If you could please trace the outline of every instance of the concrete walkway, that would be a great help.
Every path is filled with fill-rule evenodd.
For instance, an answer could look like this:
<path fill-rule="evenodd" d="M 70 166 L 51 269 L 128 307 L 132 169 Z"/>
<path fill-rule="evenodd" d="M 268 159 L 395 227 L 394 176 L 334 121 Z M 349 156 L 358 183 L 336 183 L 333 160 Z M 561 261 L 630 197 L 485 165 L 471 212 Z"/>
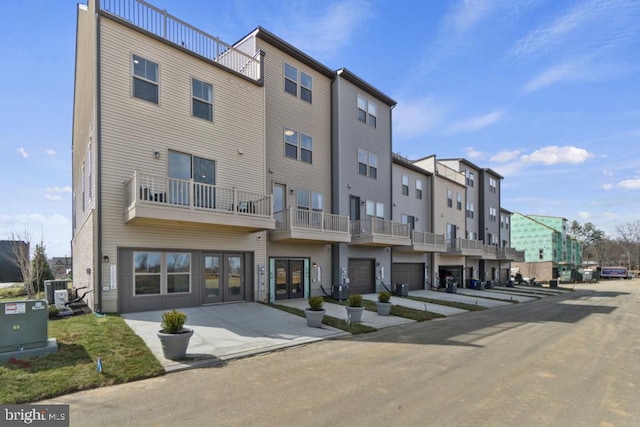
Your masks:
<path fill-rule="evenodd" d="M 164 359 L 159 339 L 156 334 L 160 328 L 162 315 L 166 310 L 122 314 L 122 316 L 131 329 L 142 339 L 167 372 L 220 363 L 226 360 L 257 354 L 326 339 L 349 335 L 345 332 L 325 325 L 320 328 L 311 328 L 307 326 L 306 319 L 259 303 L 246 302 L 233 304 L 211 305 L 179 309 L 187 314 L 186 327 L 195 330 L 190 341 L 186 359 L 179 361 Z"/>
<path fill-rule="evenodd" d="M 485 297 L 501 299 L 506 301 L 511 300 L 521 302 L 525 302 L 537 299 L 532 296 L 524 294 L 513 294 L 506 292 L 499 292 L 488 290 L 481 290 L 475 289 L 463 288 L 457 290 L 458 294 L 470 296 L 474 297 L 487 298 Z"/>
<path fill-rule="evenodd" d="M 485 299 L 474 296 L 469 296 L 456 293 L 450 293 L 438 291 L 422 290 L 417 290 L 415 291 L 410 291 L 409 295 L 418 297 L 427 298 L 445 301 L 458 302 L 474 305 L 478 305 L 490 308 L 512 304 L 510 302 Z"/>
<path fill-rule="evenodd" d="M 443 315 L 448 316 L 467 312 L 467 310 L 441 305 L 430 303 L 426 303 L 410 299 L 400 297 L 392 296 L 390 303 L 418 310 L 424 310 Z M 362 297 L 372 301 L 377 301 L 377 294 L 367 294 Z M 413 291 L 408 294 L 413 295 Z"/>

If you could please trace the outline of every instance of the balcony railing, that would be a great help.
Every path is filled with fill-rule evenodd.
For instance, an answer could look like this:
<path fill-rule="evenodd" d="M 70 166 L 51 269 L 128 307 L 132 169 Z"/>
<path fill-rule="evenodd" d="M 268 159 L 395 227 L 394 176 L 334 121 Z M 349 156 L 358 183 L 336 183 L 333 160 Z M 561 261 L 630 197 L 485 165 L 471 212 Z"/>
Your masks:
<path fill-rule="evenodd" d="M 251 56 L 192 26 L 142 0 L 99 0 L 99 9 L 103 13 L 127 22 L 132 25 L 163 39 L 176 46 L 180 47 L 243 75 L 257 82 L 261 80 L 260 54 Z"/>
<path fill-rule="evenodd" d="M 320 211 L 313 211 L 301 209 L 292 208 L 274 214 L 276 221 L 276 230 L 285 229 L 299 229 L 317 231 L 345 233 L 349 234 L 349 217 L 347 216 L 333 214 Z"/>
<path fill-rule="evenodd" d="M 152 206 L 163 206 L 185 210 L 207 212 L 214 212 L 242 216 L 259 217 L 272 219 L 272 204 L 271 195 L 196 182 L 192 180 L 186 180 L 141 174 L 136 171 L 133 176 L 125 183 L 126 205 L 127 209 L 131 209 L 137 204 Z"/>
<path fill-rule="evenodd" d="M 483 242 L 479 240 L 473 240 L 458 238 L 454 239 L 447 239 L 447 252 L 449 252 L 457 255 L 468 256 L 476 256 L 481 257 L 483 253 Z"/>
<path fill-rule="evenodd" d="M 494 245 L 483 245 L 483 258 L 488 259 L 497 259 L 498 255 L 498 247 Z"/>
<path fill-rule="evenodd" d="M 412 237 L 410 246 L 406 248 L 398 248 L 402 251 L 423 252 L 446 252 L 447 249 L 445 241 L 445 236 L 441 234 L 437 234 L 423 231 L 417 231 L 413 230 L 410 234 Z"/>
<path fill-rule="evenodd" d="M 408 224 L 403 224 L 377 218 L 371 218 L 364 220 L 356 220 L 352 221 L 351 232 L 352 236 L 356 237 L 360 237 L 364 235 L 378 235 L 392 237 L 409 238 L 409 228 Z"/>
<path fill-rule="evenodd" d="M 524 251 L 520 251 L 514 248 L 510 247 L 501 247 L 498 251 L 498 258 L 500 259 L 519 262 L 524 262 Z"/>

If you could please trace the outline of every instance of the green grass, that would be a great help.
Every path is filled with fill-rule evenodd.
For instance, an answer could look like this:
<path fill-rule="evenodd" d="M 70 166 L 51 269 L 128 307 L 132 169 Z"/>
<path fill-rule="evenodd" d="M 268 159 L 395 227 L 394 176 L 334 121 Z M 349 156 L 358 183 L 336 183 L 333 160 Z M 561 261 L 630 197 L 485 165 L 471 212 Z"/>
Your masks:
<path fill-rule="evenodd" d="M 440 314 L 431 312 L 424 310 L 419 310 L 395 304 L 391 308 L 390 315 L 414 320 L 420 322 L 444 317 L 446 317 Z M 366 310 L 370 311 L 377 312 L 377 309 L 375 301 L 363 300 L 362 303 Z M 347 306 L 347 301 L 339 301 L 328 297 L 324 297 L 326 302 Z"/>
<path fill-rule="evenodd" d="M 141 339 L 128 326 L 119 315 L 110 315 L 100 318 L 87 314 L 49 321 L 48 326 L 48 336 L 57 340 L 58 346 L 58 353 L 32 358 L 6 362 L 0 365 L 0 404 L 28 403 L 81 390 L 100 387 L 163 375 L 165 371 Z M 96 371 L 96 362 L 100 355 L 103 365 L 102 374 Z"/>
<path fill-rule="evenodd" d="M 322 324 L 337 328 L 355 335 L 365 333 L 376 331 L 378 329 L 356 322 L 349 324 L 344 320 L 329 316 L 325 314 Z M 269 303 L 264 304 L 268 306 L 292 314 L 302 317 L 305 317 L 304 310 L 292 307 Z"/>
<path fill-rule="evenodd" d="M 457 308 L 469 311 L 479 311 L 487 309 L 487 307 L 479 305 L 468 304 L 459 302 L 451 301 L 446 301 L 429 298 L 410 296 L 406 298 L 426 303 L 436 304 L 446 306 Z"/>
<path fill-rule="evenodd" d="M 490 296 L 483 295 L 478 297 L 481 297 L 479 298 L 490 300 L 513 303 L 514 304 L 518 304 L 519 302 L 518 300 L 510 299 L 512 298 L 507 299 L 505 294 L 505 298 L 500 298 L 493 296 L 494 297 Z M 464 295 L 473 297 L 476 295 L 468 295 L 463 292 L 459 292 L 460 295 Z"/>

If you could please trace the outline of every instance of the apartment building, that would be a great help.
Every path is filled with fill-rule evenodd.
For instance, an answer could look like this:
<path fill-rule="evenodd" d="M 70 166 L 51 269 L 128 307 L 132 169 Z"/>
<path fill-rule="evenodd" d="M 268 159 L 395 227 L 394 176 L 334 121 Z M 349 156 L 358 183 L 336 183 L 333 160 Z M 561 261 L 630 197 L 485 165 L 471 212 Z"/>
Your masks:
<path fill-rule="evenodd" d="M 568 222 L 566 218 L 540 215 L 526 215 L 519 213 L 514 213 L 511 217 L 511 244 L 520 251 L 524 251 L 524 260 L 520 262 L 513 262 L 512 267 L 526 277 L 535 277 L 537 281 L 547 281 L 553 279 L 559 279 L 563 281 L 570 281 L 576 278 L 582 262 L 581 245 L 575 238 L 568 233 Z"/>
<path fill-rule="evenodd" d="M 263 61 L 259 52 L 248 55 L 145 3 L 102 0 L 78 6 L 73 135 L 73 258 L 74 286 L 89 286 L 95 290 L 90 304 L 95 311 L 124 312 L 198 305 L 205 303 L 262 299 L 265 289 L 266 231 L 275 229 L 271 191 L 266 186 L 266 159 Z"/>

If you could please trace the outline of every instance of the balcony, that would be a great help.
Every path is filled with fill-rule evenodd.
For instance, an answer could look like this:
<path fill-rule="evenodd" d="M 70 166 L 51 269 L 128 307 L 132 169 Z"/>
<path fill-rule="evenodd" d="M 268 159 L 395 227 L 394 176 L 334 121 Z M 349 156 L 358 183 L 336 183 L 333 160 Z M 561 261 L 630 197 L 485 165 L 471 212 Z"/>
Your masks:
<path fill-rule="evenodd" d="M 524 262 L 524 251 L 519 251 L 514 248 L 508 247 L 502 247 L 498 249 L 498 259 L 507 261 Z"/>
<path fill-rule="evenodd" d="M 447 252 L 447 246 L 445 242 L 445 236 L 443 235 L 428 232 L 418 231 L 413 231 L 412 235 L 411 244 L 410 246 L 402 246 L 398 248 L 398 250 L 408 252 Z"/>
<path fill-rule="evenodd" d="M 254 231 L 271 230 L 275 229 L 275 221 L 272 214 L 272 198 L 270 194 L 266 194 L 244 191 L 238 189 L 200 183 L 193 181 L 146 175 L 136 172 L 125 184 L 125 204 L 124 223 L 151 222 L 158 220 L 204 224 L 232 227 Z"/>
<path fill-rule="evenodd" d="M 452 256 L 459 256 L 476 257 L 481 258 L 484 252 L 483 247 L 483 242 L 478 240 L 471 240 L 459 238 L 455 239 L 451 239 L 447 241 L 447 252 L 441 255 Z"/>
<path fill-rule="evenodd" d="M 283 241 L 287 240 L 306 241 L 328 243 L 348 243 L 352 240 L 349 231 L 349 217 L 347 216 L 332 214 L 320 211 L 313 211 L 291 208 L 287 210 L 275 213 L 274 215 L 276 223 L 275 230 L 270 231 L 269 235 L 270 241 Z"/>
<path fill-rule="evenodd" d="M 355 220 L 351 222 L 351 244 L 355 245 L 372 246 L 407 246 L 411 245 L 411 240 L 409 234 L 409 228 L 408 224 L 403 224 L 377 218 L 372 218 L 364 220 Z"/>
<path fill-rule="evenodd" d="M 494 245 L 483 245 L 483 254 L 482 258 L 486 260 L 497 260 L 498 258 L 498 247 Z"/>
<path fill-rule="evenodd" d="M 261 82 L 261 64 L 259 52 L 252 56 L 225 43 L 219 39 L 192 26 L 142 0 L 98 0 L 98 12 L 125 25 L 135 28 L 167 42 L 178 48 L 183 49 L 204 59 L 215 63 L 256 82 Z"/>

